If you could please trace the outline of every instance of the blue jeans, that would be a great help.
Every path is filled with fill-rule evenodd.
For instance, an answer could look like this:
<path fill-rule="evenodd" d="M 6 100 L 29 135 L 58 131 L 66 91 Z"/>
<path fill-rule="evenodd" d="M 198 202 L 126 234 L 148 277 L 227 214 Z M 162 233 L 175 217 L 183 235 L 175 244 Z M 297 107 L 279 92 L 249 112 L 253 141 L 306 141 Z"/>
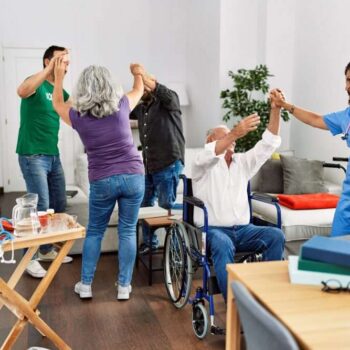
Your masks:
<path fill-rule="evenodd" d="M 118 284 L 122 286 L 127 286 L 131 283 L 133 269 L 136 255 L 136 227 L 139 209 L 144 195 L 144 176 L 140 174 L 121 174 L 98 180 L 90 183 L 89 209 L 89 220 L 87 232 L 83 248 L 81 279 L 83 284 L 91 284 L 93 280 L 98 260 L 99 260 L 101 249 L 101 242 L 110 218 L 117 201 L 118 203 L 118 209 L 119 263 L 119 271 Z"/>
<path fill-rule="evenodd" d="M 214 267 L 220 290 L 225 300 L 227 299 L 227 278 L 226 265 L 234 262 L 234 258 L 235 252 L 246 251 L 253 251 L 262 252 L 263 261 L 282 260 L 285 240 L 283 232 L 279 228 L 267 226 L 256 226 L 252 224 L 247 225 L 228 227 L 222 227 L 210 226 L 208 230 L 207 241 L 213 261 Z"/>
<path fill-rule="evenodd" d="M 45 211 L 49 208 L 53 208 L 57 212 L 64 212 L 66 205 L 65 180 L 64 173 L 59 156 L 41 155 L 19 155 L 18 157 L 20 166 L 26 185 L 27 193 L 38 193 L 38 211 Z M 42 253 L 46 253 L 52 249 L 52 245 L 43 245 L 39 248 Z"/>
<path fill-rule="evenodd" d="M 145 192 L 141 207 L 149 207 L 155 205 L 155 200 L 158 199 L 158 204 L 161 208 L 168 209 L 172 209 L 175 203 L 177 186 L 179 181 L 179 177 L 183 170 L 183 166 L 182 161 L 178 160 L 173 163 L 167 167 L 162 170 L 145 176 Z M 144 224 L 143 227 L 143 241 L 146 245 L 149 241 L 148 236 L 148 231 Z M 152 240 L 152 247 L 156 248 L 159 244 L 157 236 L 153 233 Z"/>

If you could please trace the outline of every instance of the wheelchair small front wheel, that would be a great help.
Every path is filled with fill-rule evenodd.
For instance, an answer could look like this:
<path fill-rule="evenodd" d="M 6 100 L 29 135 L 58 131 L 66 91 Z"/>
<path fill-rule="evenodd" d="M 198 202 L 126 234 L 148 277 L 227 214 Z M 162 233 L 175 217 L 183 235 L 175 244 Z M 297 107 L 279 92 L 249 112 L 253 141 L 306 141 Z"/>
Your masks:
<path fill-rule="evenodd" d="M 200 302 L 197 303 L 193 305 L 192 314 L 192 327 L 195 334 L 199 339 L 204 339 L 208 331 L 208 328 L 209 324 L 207 311 L 204 305 Z"/>

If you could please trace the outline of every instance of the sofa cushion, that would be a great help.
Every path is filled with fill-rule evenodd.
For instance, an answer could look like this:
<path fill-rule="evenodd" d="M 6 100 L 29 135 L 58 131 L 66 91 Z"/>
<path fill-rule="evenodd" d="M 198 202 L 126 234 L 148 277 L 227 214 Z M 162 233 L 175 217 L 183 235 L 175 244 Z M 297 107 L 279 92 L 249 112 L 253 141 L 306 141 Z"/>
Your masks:
<path fill-rule="evenodd" d="M 283 180 L 284 194 L 299 194 L 328 192 L 328 191 L 324 184 L 324 175 L 323 162 L 316 160 L 310 160 L 289 156 L 280 155 L 283 172 Z"/>
<path fill-rule="evenodd" d="M 329 235 L 332 225 L 335 209 L 297 210 L 290 209 L 280 205 L 282 224 L 282 229 L 285 234 L 286 241 L 303 240 L 308 239 L 315 235 Z M 268 203 L 261 202 L 253 199 L 252 204 L 254 216 L 271 223 L 276 224 L 277 220 L 276 210 L 275 206 Z"/>
<path fill-rule="evenodd" d="M 283 171 L 281 161 L 273 159 L 268 159 L 259 171 L 259 178 L 257 186 L 257 190 L 260 192 L 277 194 L 283 193 Z"/>

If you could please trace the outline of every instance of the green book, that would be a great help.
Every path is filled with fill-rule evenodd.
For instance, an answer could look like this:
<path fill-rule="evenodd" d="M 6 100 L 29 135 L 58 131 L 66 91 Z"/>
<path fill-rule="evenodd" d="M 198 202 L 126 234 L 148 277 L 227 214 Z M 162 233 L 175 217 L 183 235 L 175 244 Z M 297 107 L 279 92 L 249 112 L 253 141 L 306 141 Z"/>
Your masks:
<path fill-rule="evenodd" d="M 311 260 L 303 259 L 299 256 L 298 265 L 298 269 L 300 270 L 317 272 L 330 273 L 346 275 L 350 275 L 350 267 L 346 267 L 333 264 L 327 263 Z"/>

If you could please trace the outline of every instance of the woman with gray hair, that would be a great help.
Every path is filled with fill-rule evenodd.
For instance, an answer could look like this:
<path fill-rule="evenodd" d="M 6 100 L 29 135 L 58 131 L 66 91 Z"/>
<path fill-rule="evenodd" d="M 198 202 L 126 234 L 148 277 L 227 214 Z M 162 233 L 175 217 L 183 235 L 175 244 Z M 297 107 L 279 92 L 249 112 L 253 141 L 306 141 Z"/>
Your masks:
<path fill-rule="evenodd" d="M 62 119 L 77 131 L 87 151 L 90 187 L 89 202 L 89 223 L 83 249 L 81 279 L 75 286 L 75 291 L 82 298 L 92 298 L 91 286 L 101 250 L 101 242 L 108 223 L 116 202 L 118 202 L 119 268 L 118 285 L 118 300 L 124 300 L 129 299 L 132 275 L 136 253 L 136 226 L 139 210 L 144 193 L 144 169 L 142 161 L 133 142 L 129 121 L 129 115 L 142 96 L 144 89 L 142 77 L 144 73 L 143 67 L 138 64 L 131 64 L 130 69 L 134 79 L 133 90 L 121 97 L 114 86 L 109 72 L 106 68 L 98 66 L 89 66 L 81 73 L 73 95 L 73 107 L 63 101 L 62 89 L 65 72 L 65 63 L 60 58 L 55 65 L 55 82 L 53 96 L 53 106 Z"/>

